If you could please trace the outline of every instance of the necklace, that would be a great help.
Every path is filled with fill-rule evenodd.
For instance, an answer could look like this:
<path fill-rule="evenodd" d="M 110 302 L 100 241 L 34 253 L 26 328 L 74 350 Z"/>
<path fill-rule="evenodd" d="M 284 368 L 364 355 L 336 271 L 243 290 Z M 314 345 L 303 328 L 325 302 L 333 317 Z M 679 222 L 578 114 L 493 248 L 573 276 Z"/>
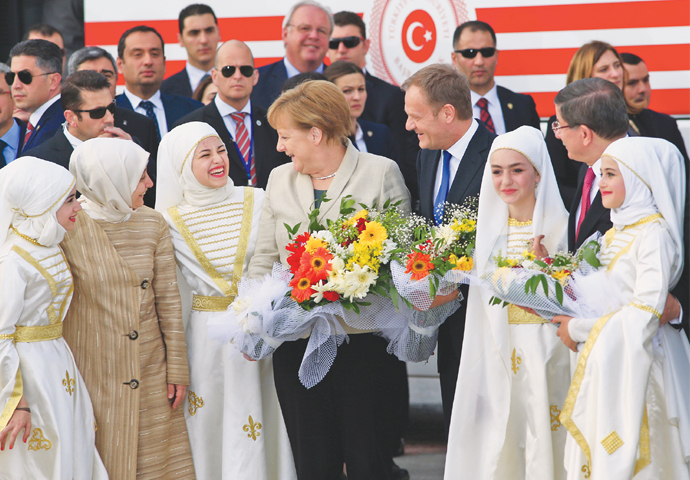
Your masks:
<path fill-rule="evenodd" d="M 11 225 L 10 227 L 13 232 L 22 238 L 28 241 L 33 244 L 37 245 L 38 246 L 45 247 L 45 246 L 41 244 L 36 240 L 23 234 L 16 229 L 16 228 Z"/>
<path fill-rule="evenodd" d="M 532 225 L 532 220 L 523 221 L 519 221 L 515 219 L 509 217 L 508 221 L 508 225 L 511 226 L 518 226 L 516 227 L 528 226 Z"/>
<path fill-rule="evenodd" d="M 314 180 L 323 180 L 334 177 L 336 175 L 337 171 L 329 175 L 322 177 L 311 177 L 313 181 Z"/>

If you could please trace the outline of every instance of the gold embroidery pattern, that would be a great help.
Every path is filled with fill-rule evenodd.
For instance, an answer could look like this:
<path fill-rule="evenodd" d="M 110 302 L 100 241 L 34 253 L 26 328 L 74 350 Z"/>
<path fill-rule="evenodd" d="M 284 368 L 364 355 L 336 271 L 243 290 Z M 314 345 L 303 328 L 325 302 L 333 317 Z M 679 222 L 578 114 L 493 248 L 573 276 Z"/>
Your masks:
<path fill-rule="evenodd" d="M 560 426 L 562 425 L 559 419 L 559 417 L 561 412 L 556 405 L 551 405 L 550 407 L 551 427 L 551 431 L 557 431 Z"/>
<path fill-rule="evenodd" d="M 70 372 L 66 371 L 66 378 L 62 380 L 62 384 L 66 387 L 66 391 L 71 397 L 75 389 L 75 380 L 74 378 L 70 378 L 69 373 Z"/>
<path fill-rule="evenodd" d="M 591 474 L 591 471 L 589 466 L 588 464 L 582 466 L 581 471 L 585 474 L 584 477 L 586 479 L 590 478 Z"/>
<path fill-rule="evenodd" d="M 12 334 L 0 334 L 0 340 L 14 340 L 15 336 L 13 332 Z"/>
<path fill-rule="evenodd" d="M 54 279 L 43 266 L 38 263 L 27 251 L 16 245 L 14 245 L 11 250 L 15 252 L 26 261 L 39 271 L 48 283 L 53 297 L 57 296 L 57 284 Z"/>
<path fill-rule="evenodd" d="M 521 357 L 517 356 L 515 348 L 512 353 L 511 362 L 512 360 L 512 370 L 514 374 L 517 374 L 519 370 L 519 366 L 522 362 L 522 361 Z"/>
<path fill-rule="evenodd" d="M 234 273 L 235 291 L 235 296 L 237 292 L 236 286 L 242 277 L 244 262 L 248 246 L 248 242 L 251 231 L 251 227 L 253 215 L 254 203 L 254 189 L 250 187 L 244 187 L 244 210 L 243 223 L 241 229 L 239 242 L 237 248 Z"/>
<path fill-rule="evenodd" d="M 41 449 L 48 450 L 52 447 L 52 442 L 45 438 L 41 429 L 37 428 L 33 430 L 31 438 L 28 443 L 28 449 L 30 450 L 37 451 Z"/>
<path fill-rule="evenodd" d="M 188 410 L 190 415 L 194 416 L 199 408 L 204 407 L 204 402 L 202 397 L 197 396 L 194 392 L 190 390 L 188 394 L 189 407 Z"/>
<path fill-rule="evenodd" d="M 615 430 L 614 430 L 603 439 L 601 443 L 609 454 L 610 455 L 612 454 L 624 444 L 622 440 Z"/>
<path fill-rule="evenodd" d="M 197 295 L 193 295 L 192 310 L 211 312 L 221 312 L 226 310 L 234 300 L 234 297 L 205 296 Z"/>
<path fill-rule="evenodd" d="M 516 227 L 528 226 L 532 225 L 532 220 L 525 221 L 523 222 L 509 217 L 508 221 L 508 225 L 511 226 L 518 226 Z"/>
<path fill-rule="evenodd" d="M 248 419 L 249 423 L 243 426 L 243 432 L 249 432 L 247 436 L 255 441 L 260 435 L 259 429 L 262 429 L 262 424 L 258 422 L 255 424 L 251 414 Z"/>
<path fill-rule="evenodd" d="M 629 304 L 634 307 L 655 315 L 657 318 L 661 319 L 661 313 L 656 310 L 653 308 L 645 305 L 633 303 Z"/>
<path fill-rule="evenodd" d="M 508 315 L 508 324 L 539 324 L 550 323 L 549 321 L 539 316 L 530 313 L 512 304 L 509 304 L 507 313 Z"/>
<path fill-rule="evenodd" d="M 35 342 L 53 340 L 63 337 L 62 336 L 63 323 L 57 323 L 57 324 L 34 326 L 17 326 L 15 333 L 15 342 Z"/>
<path fill-rule="evenodd" d="M 634 476 L 640 471 L 651 463 L 651 453 L 648 418 L 647 413 L 646 404 L 643 414 L 643 420 L 640 432 L 640 439 L 638 447 L 639 449 L 639 458 L 636 460 L 634 472 Z"/>

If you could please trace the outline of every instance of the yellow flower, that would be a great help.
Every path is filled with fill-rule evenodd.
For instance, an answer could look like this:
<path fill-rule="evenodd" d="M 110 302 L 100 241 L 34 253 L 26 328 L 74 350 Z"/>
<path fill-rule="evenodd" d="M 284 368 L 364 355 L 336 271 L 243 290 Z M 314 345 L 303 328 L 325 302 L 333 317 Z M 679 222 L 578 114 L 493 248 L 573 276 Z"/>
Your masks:
<path fill-rule="evenodd" d="M 371 221 L 366 224 L 366 228 L 360 233 L 359 238 L 359 242 L 364 245 L 370 246 L 374 246 L 380 244 L 387 239 L 387 233 L 385 227 L 377 222 Z"/>
<path fill-rule="evenodd" d="M 523 258 L 527 259 L 528 260 L 535 260 L 536 258 L 535 254 L 534 253 L 527 250 L 524 250 L 522 254 Z"/>
<path fill-rule="evenodd" d="M 473 265 L 473 261 L 471 257 L 463 256 L 460 259 L 455 262 L 455 270 L 468 271 L 472 269 Z"/>
<path fill-rule="evenodd" d="M 562 284 L 564 284 L 567 279 L 571 274 L 571 272 L 567 270 L 563 270 L 561 271 L 555 271 L 552 273 L 552 277 L 554 278 Z"/>
<path fill-rule="evenodd" d="M 350 225 L 355 225 L 360 218 L 366 218 L 368 215 L 368 210 L 364 209 L 360 211 L 353 217 L 348 221 Z"/>
<path fill-rule="evenodd" d="M 476 220 L 463 219 L 460 223 L 456 218 L 453 224 L 451 227 L 454 231 L 462 233 L 468 233 L 473 232 L 476 228 Z"/>
<path fill-rule="evenodd" d="M 322 247 L 327 248 L 327 243 L 320 239 L 314 237 L 310 237 L 310 239 L 306 241 L 305 248 L 308 253 L 314 253 L 318 248 Z"/>

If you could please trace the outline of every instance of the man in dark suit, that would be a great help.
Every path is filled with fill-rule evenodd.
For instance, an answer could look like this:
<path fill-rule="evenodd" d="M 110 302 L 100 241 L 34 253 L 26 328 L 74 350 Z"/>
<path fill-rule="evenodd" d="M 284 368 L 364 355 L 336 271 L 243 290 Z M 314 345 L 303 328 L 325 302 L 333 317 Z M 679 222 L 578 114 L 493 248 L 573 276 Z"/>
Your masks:
<path fill-rule="evenodd" d="M 118 44 L 118 55 L 117 62 L 118 70 L 123 76 L 125 80 L 125 92 L 115 98 L 118 105 L 144 115 L 153 120 L 157 124 L 159 140 L 182 117 L 203 106 L 200 102 L 181 96 L 162 94 L 160 89 L 165 71 L 164 42 L 159 33 L 151 27 L 140 25 L 127 30 L 121 37 Z"/>
<path fill-rule="evenodd" d="M 214 65 L 217 46 L 221 38 L 215 13 L 208 5 L 200 4 L 193 4 L 186 7 L 180 12 L 178 20 L 179 33 L 177 38 L 179 43 L 187 52 L 188 58 L 185 68 L 163 81 L 161 88 L 162 93 L 182 96 L 190 98 L 201 81 L 211 75 L 211 70 Z"/>
<path fill-rule="evenodd" d="M 436 64 L 423 68 L 406 80 L 402 86 L 405 91 L 405 109 L 408 116 L 407 128 L 414 131 L 417 135 L 421 149 L 417 161 L 421 215 L 437 223 L 441 223 L 443 202 L 463 204 L 466 198 L 479 195 L 484 167 L 493 141 L 496 136 L 481 123 L 472 118 L 472 107 L 470 101 L 470 87 L 466 78 L 450 65 Z M 460 309 L 445 321 L 439 330 L 438 361 L 445 425 L 450 426 L 451 410 L 455 394 L 465 322 L 466 301 Z M 466 299 L 469 290 L 464 285 L 460 291 Z"/>
<path fill-rule="evenodd" d="M 489 130 L 499 135 L 514 130 L 523 125 L 527 125 L 539 129 L 540 121 L 534 101 L 531 96 L 517 93 L 495 84 L 494 74 L 498 59 L 498 53 L 495 32 L 489 24 L 479 21 L 470 21 L 462 24 L 456 28 L 453 40 L 454 52 L 450 55 L 454 64 L 467 78 L 470 84 L 474 117 L 480 119 Z"/>
<path fill-rule="evenodd" d="M 586 78 L 569 84 L 555 96 L 556 120 L 552 127 L 557 138 L 562 141 L 568 152 L 569 158 L 583 163 L 580 172 L 574 201 L 570 208 L 570 215 L 568 229 L 568 249 L 575 252 L 589 236 L 598 231 L 604 233 L 611 228 L 610 211 L 603 206 L 598 186 L 600 175 L 600 157 L 607 147 L 616 140 L 626 136 L 629 124 L 626 103 L 622 92 L 615 84 L 599 78 Z M 686 263 L 680 282 L 669 295 L 661 319 L 662 323 L 678 319 L 681 314 L 681 304 L 684 324 L 688 322 L 688 267 Z M 688 237 L 683 241 L 687 250 Z"/>
<path fill-rule="evenodd" d="M 275 99 L 280 95 L 284 81 L 298 74 L 313 71 L 323 73 L 324 66 L 323 62 L 328 48 L 328 43 L 333 27 L 333 20 L 329 9 L 314 1 L 310 0 L 300 2 L 294 5 L 284 19 L 282 37 L 286 51 L 285 57 L 281 60 L 259 68 L 259 80 L 253 90 L 251 99 L 254 104 L 263 108 L 268 109 Z"/>
<path fill-rule="evenodd" d="M 34 148 L 53 136 L 65 120 L 60 102 L 60 84 L 62 77 L 62 54 L 59 47 L 53 43 L 42 39 L 25 40 L 14 46 L 10 53 L 10 65 L 11 71 L 5 75 L 6 82 L 11 85 L 12 97 L 16 106 L 30 114 L 24 141 L 24 149 Z"/>
<path fill-rule="evenodd" d="M 398 154 L 396 160 L 405 179 L 406 186 L 410 192 L 414 206 L 419 200 L 417 183 L 416 160 L 419 149 L 419 144 L 414 134 L 406 130 L 405 126 L 407 119 L 404 109 L 404 94 L 400 88 L 374 76 L 366 68 L 366 55 L 370 46 L 370 40 L 366 38 L 366 27 L 361 17 L 354 12 L 342 11 L 335 14 L 333 18 L 335 24 L 329 46 L 328 55 L 331 62 L 342 60 L 353 62 L 363 70 L 365 74 L 367 95 L 364 111 L 359 119 L 386 125 L 391 132 Z"/>
<path fill-rule="evenodd" d="M 216 56 L 216 64 L 212 72 L 213 83 L 218 87 L 218 94 L 210 104 L 189 114 L 178 121 L 176 125 L 194 121 L 206 122 L 216 130 L 226 146 L 229 159 L 229 174 L 236 186 L 247 185 L 265 188 L 272 169 L 291 160 L 285 154 L 276 150 L 278 135 L 266 120 L 266 110 L 250 101 L 251 92 L 258 79 L 259 74 L 253 67 L 254 61 L 251 51 L 242 41 L 232 40 L 223 44 L 219 49 Z"/>
<path fill-rule="evenodd" d="M 629 122 L 633 132 L 639 135 L 666 139 L 677 147 L 685 159 L 687 169 L 688 163 L 688 154 L 681 134 L 678 128 L 676 120 L 671 116 L 648 109 L 651 97 L 650 73 L 643 59 L 636 55 L 629 53 L 621 53 L 620 56 L 628 75 L 628 80 L 623 89 L 628 106 Z"/>
<path fill-rule="evenodd" d="M 2 168 L 17 158 L 22 148 L 24 137 L 26 127 L 24 123 L 19 121 L 13 117 L 14 105 L 11 95 L 10 88 L 5 79 L 5 73 L 11 72 L 9 67 L 0 62 L 0 168 Z"/>

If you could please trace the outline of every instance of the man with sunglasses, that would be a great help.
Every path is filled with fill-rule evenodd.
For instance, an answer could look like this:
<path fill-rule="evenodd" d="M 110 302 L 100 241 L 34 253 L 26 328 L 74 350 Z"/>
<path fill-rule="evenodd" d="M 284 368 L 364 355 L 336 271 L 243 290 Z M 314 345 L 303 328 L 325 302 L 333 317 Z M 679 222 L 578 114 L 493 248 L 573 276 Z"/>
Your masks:
<path fill-rule="evenodd" d="M 539 129 L 540 121 L 534 101 L 531 96 L 517 93 L 495 84 L 494 74 L 498 59 L 498 51 L 496 47 L 496 36 L 492 27 L 483 21 L 469 21 L 458 26 L 454 33 L 453 42 L 454 51 L 451 55 L 452 61 L 458 70 L 467 77 L 470 85 L 474 117 L 480 119 L 490 131 L 499 135 L 526 125 Z"/>
<path fill-rule="evenodd" d="M 0 63 L 0 168 L 2 168 L 17 158 L 22 147 L 26 126 L 23 122 L 13 117 L 15 108 L 10 89 L 5 80 L 5 73 L 10 72 L 10 68 L 3 63 Z"/>
<path fill-rule="evenodd" d="M 350 61 L 364 70 L 366 83 L 367 98 L 361 119 L 372 122 L 386 125 L 390 130 L 398 150 L 399 166 L 411 195 L 414 208 L 419 198 L 417 183 L 416 160 L 419 147 L 416 137 L 413 133 L 406 130 L 405 126 L 407 119 L 404 109 L 404 94 L 400 88 L 374 76 L 366 67 L 366 55 L 370 46 L 370 40 L 366 38 L 366 26 L 360 16 L 353 12 L 342 11 L 335 14 L 333 18 L 335 25 L 329 45 L 328 56 L 331 62 L 342 60 Z"/>
<path fill-rule="evenodd" d="M 107 79 L 101 74 L 91 71 L 81 71 L 66 78 L 62 88 L 61 102 L 66 120 L 62 130 L 58 131 L 53 137 L 39 146 L 24 152 L 22 156 L 32 156 L 51 161 L 64 167 L 69 168 L 70 157 L 74 149 L 83 142 L 92 138 L 100 137 L 119 138 L 132 141 L 132 137 L 121 129 L 114 126 L 114 118 L 115 106 Z"/>
<path fill-rule="evenodd" d="M 251 50 L 240 40 L 229 40 L 217 50 L 215 67 L 212 71 L 212 79 L 218 89 L 218 93 L 212 102 L 180 119 L 175 126 L 193 121 L 206 122 L 214 128 L 226 145 L 229 159 L 229 174 L 235 185 L 265 188 L 272 169 L 291 160 L 284 154 L 276 150 L 278 135 L 266 119 L 266 110 L 250 100 L 251 93 L 259 78 L 259 73 L 254 67 L 254 60 Z"/>
<path fill-rule="evenodd" d="M 34 39 L 21 42 L 13 47 L 10 53 L 10 72 L 5 74 L 5 80 L 10 87 L 15 106 L 30 114 L 24 141 L 23 150 L 28 150 L 41 144 L 53 136 L 65 120 L 60 102 L 60 88 L 62 65 L 62 54 L 59 47 L 53 43 L 42 39 Z"/>
<path fill-rule="evenodd" d="M 257 105 L 267 109 L 281 93 L 281 89 L 285 80 L 301 73 L 314 72 L 323 73 L 324 65 L 323 61 L 327 53 L 329 39 L 333 30 L 333 18 L 328 8 L 313 0 L 303 0 L 293 6 L 285 17 L 283 25 L 282 36 L 286 51 L 284 59 L 259 68 L 259 80 L 252 93 L 251 99 Z"/>

